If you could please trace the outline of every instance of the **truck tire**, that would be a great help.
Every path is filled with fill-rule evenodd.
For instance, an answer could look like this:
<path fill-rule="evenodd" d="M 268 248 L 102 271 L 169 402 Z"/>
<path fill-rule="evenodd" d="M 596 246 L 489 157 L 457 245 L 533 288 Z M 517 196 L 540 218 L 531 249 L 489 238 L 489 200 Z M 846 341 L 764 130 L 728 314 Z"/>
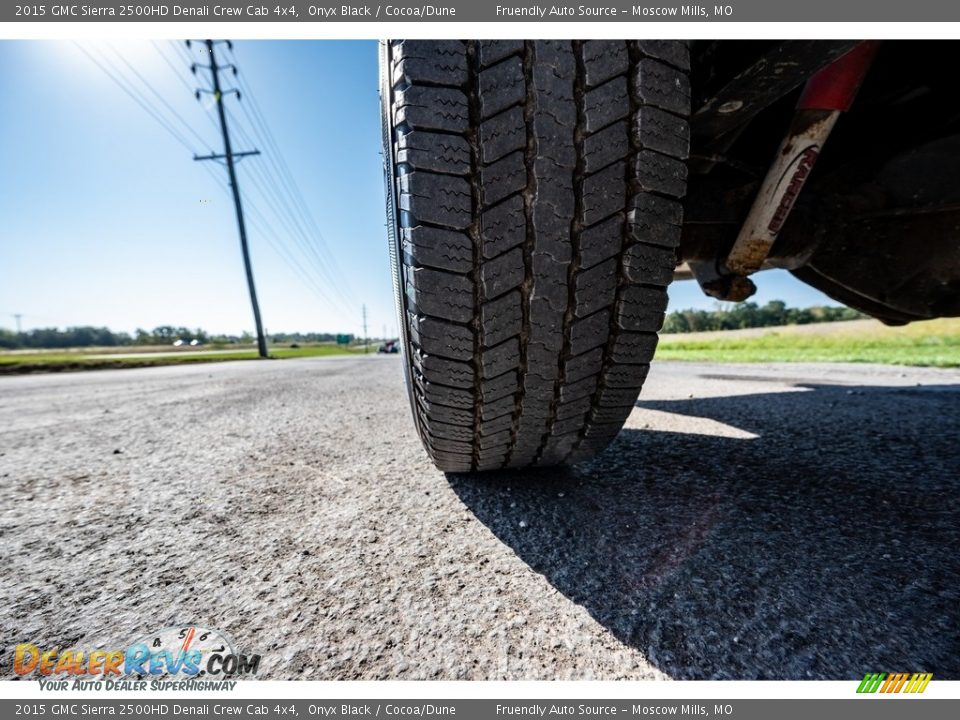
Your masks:
<path fill-rule="evenodd" d="M 586 460 L 606 447 L 618 433 L 634 405 L 654 352 L 677 259 L 689 137 L 689 58 L 686 43 L 669 41 L 409 41 L 385 42 L 381 48 L 381 96 L 389 239 L 408 391 L 418 431 L 432 460 L 442 472 L 464 472 L 561 464 Z"/>

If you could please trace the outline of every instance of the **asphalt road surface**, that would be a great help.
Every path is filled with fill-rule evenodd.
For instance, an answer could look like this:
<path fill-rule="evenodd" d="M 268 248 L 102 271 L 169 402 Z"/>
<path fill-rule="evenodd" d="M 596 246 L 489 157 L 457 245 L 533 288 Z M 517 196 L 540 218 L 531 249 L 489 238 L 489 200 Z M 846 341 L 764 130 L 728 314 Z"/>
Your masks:
<path fill-rule="evenodd" d="M 398 358 L 372 356 L 217 364 L 0 378 L 0 675 L 12 675 L 12 645 L 119 648 L 161 627 L 193 622 L 226 631 L 244 652 L 262 654 L 261 679 L 372 679 L 861 678 L 865 672 L 930 671 L 940 678 L 960 678 L 960 372 L 874 366 L 657 364 L 624 433 L 600 459 L 573 469 L 467 477 L 442 475 L 428 463 L 411 423 Z"/>

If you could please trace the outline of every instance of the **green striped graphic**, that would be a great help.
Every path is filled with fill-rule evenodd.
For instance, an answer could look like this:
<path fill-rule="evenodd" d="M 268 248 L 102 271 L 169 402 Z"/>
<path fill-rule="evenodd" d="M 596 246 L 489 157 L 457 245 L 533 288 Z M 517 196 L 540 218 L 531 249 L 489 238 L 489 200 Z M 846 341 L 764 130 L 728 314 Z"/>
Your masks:
<path fill-rule="evenodd" d="M 886 678 L 886 673 L 867 673 L 864 677 L 856 692 L 859 693 L 875 693 Z"/>

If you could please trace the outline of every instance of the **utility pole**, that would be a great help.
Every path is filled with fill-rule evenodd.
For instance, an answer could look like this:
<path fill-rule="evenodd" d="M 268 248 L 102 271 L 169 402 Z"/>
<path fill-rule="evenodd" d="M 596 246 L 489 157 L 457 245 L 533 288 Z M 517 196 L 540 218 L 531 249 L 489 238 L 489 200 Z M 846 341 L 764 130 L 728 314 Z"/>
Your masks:
<path fill-rule="evenodd" d="M 368 350 L 367 325 L 367 310 L 365 304 L 362 307 L 363 322 L 364 340 L 364 353 L 367 354 Z"/>
<path fill-rule="evenodd" d="M 18 335 L 22 333 L 22 329 L 21 322 L 22 314 L 16 313 L 12 316 L 15 318 L 17 333 Z"/>
<path fill-rule="evenodd" d="M 196 91 L 198 101 L 202 92 L 212 94 L 216 103 L 224 145 L 224 154 L 213 154 L 205 156 L 194 156 L 194 160 L 225 160 L 234 202 L 246 276 L 256 329 L 258 353 L 261 358 L 268 358 L 267 344 L 262 324 L 249 251 L 240 194 L 237 182 L 235 160 L 246 156 L 259 154 L 258 150 L 234 153 L 232 149 L 223 102 L 223 94 L 236 93 L 237 99 L 241 99 L 240 92 L 235 87 L 224 92 L 221 88 L 219 72 L 231 67 L 235 76 L 237 72 L 236 66 L 231 64 L 222 66 L 217 64 L 215 49 L 216 42 L 208 38 L 204 43 L 209 56 L 209 65 L 192 65 L 191 70 L 195 75 L 197 67 L 204 67 L 210 71 L 213 86 L 212 90 L 204 88 Z M 227 43 L 228 47 L 232 47 L 229 41 L 217 41 Z"/>

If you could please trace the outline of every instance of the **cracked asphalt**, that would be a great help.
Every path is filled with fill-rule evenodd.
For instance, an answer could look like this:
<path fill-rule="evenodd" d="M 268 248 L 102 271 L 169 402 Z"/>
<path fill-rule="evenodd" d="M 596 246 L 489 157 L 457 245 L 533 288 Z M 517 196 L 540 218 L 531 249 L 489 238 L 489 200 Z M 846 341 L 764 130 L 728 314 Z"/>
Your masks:
<path fill-rule="evenodd" d="M 859 679 L 867 671 L 925 671 L 960 680 L 960 371 L 859 365 L 751 365 L 655 364 L 637 407 L 614 445 L 596 461 L 573 468 L 447 477 L 430 466 L 412 426 L 398 358 L 374 356 L 215 364 L 0 378 L 0 676 L 12 676 L 12 648 L 18 643 L 90 649 L 120 647 L 155 629 L 190 622 L 224 630 L 246 652 L 262 653 L 261 679 L 541 679 L 696 678 Z"/>

